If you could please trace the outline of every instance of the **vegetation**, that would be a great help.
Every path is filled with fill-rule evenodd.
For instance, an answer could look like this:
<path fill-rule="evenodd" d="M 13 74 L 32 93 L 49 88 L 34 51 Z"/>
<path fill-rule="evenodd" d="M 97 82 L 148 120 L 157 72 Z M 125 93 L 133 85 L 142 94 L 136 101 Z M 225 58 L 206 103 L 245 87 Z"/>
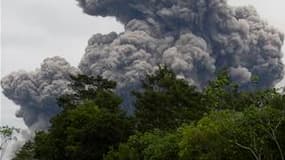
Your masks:
<path fill-rule="evenodd" d="M 40 132 L 36 135 L 34 144 L 35 148 L 35 157 L 39 159 L 50 160 L 61 160 L 65 159 L 72 160 L 79 160 L 101 159 L 104 153 L 106 153 L 111 146 L 115 147 L 121 142 L 126 141 L 133 130 L 133 122 L 131 118 L 127 117 L 123 111 L 119 109 L 119 106 L 121 99 L 113 93 L 112 89 L 115 87 L 115 83 L 101 78 L 102 77 L 89 77 L 82 75 L 77 77 L 73 77 L 74 81 L 70 86 L 75 92 L 72 94 L 64 96 L 59 100 L 63 110 L 59 115 L 52 119 L 52 125 L 48 132 Z"/>
<path fill-rule="evenodd" d="M 196 120 L 203 116 L 206 111 L 204 105 L 203 108 L 201 104 L 202 94 L 193 86 L 189 86 L 185 80 L 181 79 L 177 79 L 175 74 L 170 70 L 165 67 L 161 67 L 154 75 L 147 75 L 145 80 L 142 82 L 144 91 L 138 92 L 134 92 L 136 99 L 136 105 L 135 103 L 136 110 L 135 115 L 137 123 L 138 130 L 143 131 L 158 129 L 165 130 L 174 129 L 178 127 L 182 124 Z"/>
<path fill-rule="evenodd" d="M 16 153 L 16 158 L 13 159 L 15 160 L 37 160 L 34 158 L 35 154 L 35 150 L 34 143 L 31 142 L 31 141 L 27 141 L 29 142 L 26 142 L 22 148 L 17 152 L 19 153 Z"/>
<path fill-rule="evenodd" d="M 254 160 L 284 160 L 285 148 L 285 98 L 282 93 L 275 89 L 252 91 L 246 91 L 233 82 L 226 72 L 221 72 L 215 80 L 210 82 L 208 86 L 201 90 L 189 85 L 187 81 L 177 78 L 173 72 L 162 66 L 155 74 L 146 76 L 142 83 L 143 89 L 139 91 L 134 91 L 136 112 L 132 115 L 127 115 L 119 107 L 122 100 L 113 91 L 117 83 L 98 77 L 90 77 L 82 75 L 73 78 L 73 82 L 70 86 L 74 93 L 59 98 L 59 104 L 62 108 L 62 112 L 51 120 L 52 125 L 47 132 L 38 132 L 32 142 L 28 142 L 18 153 L 15 159 L 46 160 L 146 160 Z"/>

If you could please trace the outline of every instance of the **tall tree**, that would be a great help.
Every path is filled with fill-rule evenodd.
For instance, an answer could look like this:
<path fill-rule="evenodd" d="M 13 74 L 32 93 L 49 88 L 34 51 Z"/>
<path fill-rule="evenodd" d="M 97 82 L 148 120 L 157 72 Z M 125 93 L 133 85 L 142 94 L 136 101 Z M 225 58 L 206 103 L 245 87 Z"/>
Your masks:
<path fill-rule="evenodd" d="M 73 108 L 86 100 L 91 100 L 95 102 L 98 106 L 103 108 L 107 108 L 111 110 L 119 110 L 118 106 L 122 101 L 122 99 L 114 93 L 114 90 L 116 86 L 116 82 L 105 79 L 100 76 L 95 77 L 91 76 L 83 75 L 79 75 L 75 76 L 71 75 L 71 83 L 69 84 L 70 92 L 72 93 L 61 96 L 58 100 L 58 103 L 60 107 L 67 109 L 69 108 Z"/>
<path fill-rule="evenodd" d="M 200 105 L 201 93 L 197 91 L 195 87 L 189 85 L 185 80 L 177 78 L 174 72 L 173 72 L 166 67 L 161 67 L 152 75 L 147 75 L 145 80 L 143 82 L 143 90 L 139 92 L 135 92 L 136 99 L 135 108 L 136 108 L 135 115 L 137 121 L 138 129 L 142 131 L 150 130 L 155 129 L 174 129 L 183 123 L 190 122 L 190 121 L 199 119 L 203 114 L 205 112 L 204 107 Z"/>
<path fill-rule="evenodd" d="M 30 141 L 26 142 L 22 148 L 18 151 L 17 152 L 15 158 L 12 159 L 14 160 L 37 160 L 34 158 L 35 154 L 34 147 L 34 143 Z"/>
<path fill-rule="evenodd" d="M 62 97 L 59 100 L 59 104 L 63 109 L 61 113 L 53 118 L 51 122 L 52 124 L 50 129 L 46 132 L 38 132 L 35 138 L 35 157 L 41 160 L 62 160 L 64 159 L 75 160 L 82 159 L 80 160 L 100 159 L 109 149 L 109 147 L 116 147 L 120 142 L 124 142 L 133 131 L 133 122 L 131 118 L 127 117 L 125 113 L 119 107 L 121 100 L 118 96 L 114 94 L 113 89 L 116 87 L 115 82 L 109 81 L 100 77 L 89 77 L 84 75 L 80 75 L 77 77 L 72 77 L 73 81 L 70 85 L 73 93 Z"/>
<path fill-rule="evenodd" d="M 55 160 L 60 160 L 64 159 L 75 160 L 82 159 L 80 160 L 101 159 L 111 146 L 116 147 L 119 143 L 127 140 L 129 135 L 132 133 L 132 121 L 127 117 L 119 112 L 110 112 L 108 109 L 100 108 L 92 101 L 87 101 L 76 108 L 68 111 L 54 119 L 52 126 L 48 133 L 43 133 L 45 132 L 38 133 L 35 139 L 35 147 L 36 157 L 40 159 Z"/>

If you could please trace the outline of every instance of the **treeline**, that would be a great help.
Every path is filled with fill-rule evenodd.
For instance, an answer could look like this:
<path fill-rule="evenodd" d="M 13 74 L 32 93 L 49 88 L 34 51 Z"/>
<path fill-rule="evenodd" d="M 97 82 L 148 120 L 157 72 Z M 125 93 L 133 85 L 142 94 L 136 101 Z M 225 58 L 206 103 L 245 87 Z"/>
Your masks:
<path fill-rule="evenodd" d="M 270 89 L 254 91 L 244 91 L 230 79 L 226 71 L 223 72 L 203 90 L 199 90 L 182 79 L 177 79 L 175 74 L 165 67 L 161 67 L 155 74 L 146 76 L 142 83 L 142 89 L 132 92 L 136 99 L 135 104 L 136 110 L 132 115 L 128 115 L 119 107 L 123 99 L 114 93 L 116 83 L 99 77 L 90 77 L 83 75 L 72 77 L 73 82 L 69 86 L 74 90 L 74 94 L 64 95 L 57 102 L 63 111 L 51 120 L 51 128 L 47 131 L 38 132 L 33 141 L 27 142 L 17 154 L 14 160 L 252 160 L 284 160 L 285 144 L 285 98 L 283 94 L 275 89 Z M 256 84 L 253 80 L 252 85 Z"/>

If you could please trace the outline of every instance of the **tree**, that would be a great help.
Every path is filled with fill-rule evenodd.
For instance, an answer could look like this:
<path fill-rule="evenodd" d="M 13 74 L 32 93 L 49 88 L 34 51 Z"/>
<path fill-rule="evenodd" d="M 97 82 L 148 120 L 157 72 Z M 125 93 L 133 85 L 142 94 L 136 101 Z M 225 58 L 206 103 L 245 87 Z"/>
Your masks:
<path fill-rule="evenodd" d="M 12 159 L 14 160 L 37 160 L 33 157 L 35 156 L 34 146 L 33 142 L 29 141 L 27 142 L 26 142 L 22 148 L 17 152 L 15 158 Z"/>
<path fill-rule="evenodd" d="M 255 107 L 250 107 L 244 111 L 243 118 L 237 122 L 237 129 L 235 135 L 235 144 L 242 149 L 246 150 L 253 156 L 255 160 L 260 160 L 264 159 L 268 160 L 273 159 L 271 160 L 277 159 L 284 160 L 284 151 L 285 151 L 281 145 L 281 135 L 284 136 L 285 132 L 284 133 L 285 115 L 283 111 L 270 107 L 259 108 Z"/>
<path fill-rule="evenodd" d="M 86 160 L 92 159 L 117 160 L 187 160 L 191 159 L 200 160 L 242 160 L 246 159 L 261 160 L 284 160 L 285 144 L 285 96 L 276 89 L 272 89 L 245 91 L 237 85 L 233 83 L 227 73 L 223 72 L 204 89 L 200 91 L 190 85 L 184 80 L 176 78 L 175 74 L 164 66 L 152 75 L 147 75 L 143 83 L 143 90 L 133 91 L 136 98 L 136 110 L 133 117 L 128 117 L 119 107 L 121 100 L 114 92 L 115 83 L 99 77 L 90 77 L 82 75 L 71 78 L 75 81 L 70 84 L 73 92 L 60 98 L 58 103 L 62 108 L 62 112 L 51 120 L 51 128 L 47 131 L 37 133 L 34 142 L 25 146 L 16 156 L 27 158 L 43 160 L 75 160 L 79 159 Z"/>
<path fill-rule="evenodd" d="M 43 159 L 52 159 L 57 160 L 61 159 L 78 160 L 101 159 L 104 154 L 109 150 L 109 147 L 115 147 L 121 142 L 126 141 L 128 137 L 132 132 L 132 122 L 125 115 L 118 112 L 113 113 L 103 108 L 99 108 L 95 103 L 91 101 L 87 101 L 74 109 L 68 111 L 63 115 L 59 116 L 60 121 L 54 120 L 52 128 L 49 131 L 49 133 L 38 133 L 35 140 L 36 153 L 36 157 Z M 61 121 L 62 116 L 64 116 L 64 120 L 66 124 L 61 130 L 57 130 L 58 126 L 56 125 L 62 126 Z"/>
<path fill-rule="evenodd" d="M 178 148 L 178 143 L 179 137 L 175 134 L 169 133 L 165 133 L 158 130 L 155 130 L 155 131 L 143 133 L 137 133 L 137 134 L 130 137 L 127 143 L 121 144 L 118 149 L 119 150 L 113 150 L 108 153 L 104 158 L 104 160 L 178 160 L 179 158 L 177 153 L 178 153 L 179 146 Z"/>
<path fill-rule="evenodd" d="M 147 75 L 144 81 L 142 82 L 143 86 L 143 90 L 139 92 L 133 92 L 136 98 L 135 107 L 136 108 L 135 115 L 137 122 L 138 129 L 141 131 L 145 131 L 155 129 L 164 129 L 162 130 L 174 129 L 183 123 L 184 123 L 199 119 L 203 115 L 205 111 L 204 107 L 200 105 L 201 93 L 197 91 L 195 87 L 188 84 L 185 80 L 176 78 L 176 75 L 170 70 L 166 67 L 159 67 L 159 70 L 152 75 Z"/>
<path fill-rule="evenodd" d="M 282 160 L 284 157 L 284 145 L 282 139 L 285 135 L 284 130 L 284 112 L 280 110 L 270 107 L 261 108 L 255 107 L 250 107 L 242 112 L 232 111 L 233 110 L 213 111 L 195 123 L 187 124 L 182 125 L 177 131 L 167 132 L 157 130 L 152 132 L 138 133 L 130 137 L 127 143 L 120 144 L 118 150 L 114 149 L 107 154 L 104 159 L 107 160 L 142 160 L 146 159 L 157 160 L 165 160 L 169 159 L 184 160 L 194 159 L 195 160 L 242 160 L 246 159 L 261 160 Z"/>
<path fill-rule="evenodd" d="M 78 75 L 76 76 L 70 75 L 71 79 L 71 83 L 69 85 L 70 91 L 72 93 L 64 95 L 58 98 L 58 102 L 59 106 L 67 110 L 69 108 L 74 108 L 82 102 L 90 100 L 94 101 L 98 106 L 103 108 L 107 108 L 111 110 L 119 110 L 118 105 L 120 105 L 122 101 L 120 97 L 115 94 L 113 92 L 116 86 L 116 82 L 105 79 L 100 76 L 95 77 L 91 76 L 83 75 Z"/>
<path fill-rule="evenodd" d="M 239 86 L 232 81 L 229 75 L 227 70 L 223 70 L 217 74 L 217 78 L 209 82 L 208 86 L 203 90 L 203 96 L 202 100 L 204 105 L 209 109 L 207 110 L 215 110 L 232 109 L 236 109 L 235 105 L 238 103 L 234 102 L 237 100 L 240 94 L 239 94 L 238 90 Z"/>
<path fill-rule="evenodd" d="M 260 108 L 252 106 L 246 109 L 242 112 L 230 111 L 219 111 L 213 112 L 208 116 L 204 117 L 194 125 L 182 127 L 182 139 L 180 143 L 180 153 L 181 159 L 189 159 L 189 157 L 196 159 L 230 159 L 237 160 L 248 159 L 263 160 L 261 159 L 271 160 L 284 159 L 284 149 L 281 142 L 282 134 L 284 137 L 284 112 L 280 110 L 269 107 Z"/>
<path fill-rule="evenodd" d="M 233 81 L 229 75 L 227 70 L 223 70 L 217 74 L 217 78 L 209 82 L 208 86 L 203 89 L 202 94 L 202 104 L 209 110 L 207 111 L 214 110 L 221 110 L 228 109 L 238 111 L 242 111 L 250 106 L 253 106 L 261 108 L 271 104 L 276 103 L 271 107 L 277 107 L 285 109 L 285 98 L 283 94 L 279 93 L 283 92 L 278 89 L 272 88 L 256 90 L 246 90 Z M 255 85 L 254 79 L 250 85 Z"/>
<path fill-rule="evenodd" d="M 77 76 L 79 77 L 72 77 L 73 81 L 70 85 L 72 89 L 73 93 L 62 97 L 59 100 L 59 104 L 63 109 L 61 113 L 54 117 L 51 121 L 51 128 L 46 132 L 38 132 L 35 138 L 35 157 L 41 160 L 61 160 L 65 159 L 74 160 L 79 160 L 102 159 L 103 155 L 109 150 L 109 147 L 116 147 L 120 142 L 124 142 L 133 131 L 133 120 L 124 113 L 119 107 L 121 100 L 118 96 L 114 94 L 113 89 L 115 87 L 115 83 L 99 77 L 95 78 L 82 75 Z"/>
<path fill-rule="evenodd" d="M 196 160 L 221 160 L 225 159 L 230 160 L 236 160 L 249 159 L 248 155 L 241 154 L 235 145 L 231 141 L 232 133 L 235 129 L 235 125 L 236 121 L 241 117 L 240 113 L 232 111 L 227 110 L 223 111 L 215 111 L 204 117 L 195 124 L 186 125 L 180 128 L 181 140 L 179 143 L 179 155 L 181 160 L 195 159 Z"/>

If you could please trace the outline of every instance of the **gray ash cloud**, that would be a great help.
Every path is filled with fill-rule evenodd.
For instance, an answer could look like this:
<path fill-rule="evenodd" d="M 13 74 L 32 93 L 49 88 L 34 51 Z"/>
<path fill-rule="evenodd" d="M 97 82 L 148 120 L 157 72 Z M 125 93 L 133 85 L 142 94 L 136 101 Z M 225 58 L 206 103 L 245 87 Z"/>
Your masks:
<path fill-rule="evenodd" d="M 3 91 L 4 95 L 6 96 L 21 107 L 19 111 L 17 112 L 17 116 L 22 118 L 27 126 L 31 129 L 46 129 L 49 125 L 49 120 L 53 115 L 59 111 L 59 109 L 56 104 L 56 99 L 63 94 L 72 92 L 68 87 L 70 74 L 75 74 L 79 73 L 78 69 L 71 66 L 62 58 L 57 57 L 45 59 L 40 68 L 32 72 L 27 72 L 23 71 L 15 72 L 2 79 L 1 84 Z"/>
<path fill-rule="evenodd" d="M 165 64 L 169 66 L 180 76 L 190 81 L 191 83 L 201 87 L 205 86 L 209 79 L 213 78 L 216 71 L 223 68 L 229 68 L 233 74 L 233 78 L 237 77 L 243 83 L 248 83 L 252 74 L 260 77 L 259 88 L 274 86 L 283 76 L 283 69 L 281 48 L 284 38 L 283 34 L 269 25 L 259 17 L 253 7 L 241 7 L 235 8 L 228 6 L 226 0 L 146 0 L 142 1 L 132 0 L 78 0 L 79 4 L 87 14 L 98 16 L 113 16 L 125 26 L 125 32 L 118 35 L 113 34 L 107 35 L 96 35 L 91 38 L 85 55 L 79 67 L 83 72 L 104 74 L 107 77 L 119 79 L 130 78 L 132 82 L 137 80 L 143 72 L 153 71 L 156 64 Z M 143 67 L 143 71 L 139 70 Z"/>
<path fill-rule="evenodd" d="M 284 35 L 261 19 L 253 7 L 230 7 L 225 0 L 77 0 L 84 12 L 90 15 L 99 16 L 113 16 L 124 25 L 125 31 L 121 33 L 97 34 L 90 38 L 86 51 L 79 65 L 79 70 L 83 73 L 89 75 L 99 75 L 118 82 L 118 93 L 124 97 L 126 109 L 132 109 L 130 90 L 138 87 L 145 74 L 152 73 L 161 64 L 165 64 L 177 73 L 178 77 L 187 79 L 190 84 L 195 85 L 199 88 L 203 88 L 209 80 L 213 79 L 217 71 L 225 68 L 229 69 L 232 78 L 246 88 L 253 76 L 259 77 L 259 83 L 254 87 L 259 88 L 272 87 L 283 78 L 284 67 L 281 61 L 282 55 L 281 49 L 284 39 Z M 44 92 L 38 89 L 35 95 L 30 81 L 39 85 L 47 83 L 52 87 L 57 86 L 50 81 L 48 76 L 39 79 L 29 77 L 36 77 L 47 71 L 40 70 L 35 73 L 15 73 L 5 78 L 2 83 L 5 95 L 21 106 L 21 110 L 26 110 L 21 114 L 28 120 L 31 112 L 35 121 L 39 116 L 35 117 L 33 112 L 38 113 L 39 108 L 47 108 L 39 111 L 44 115 L 36 114 L 48 118 L 56 112 L 47 112 L 58 107 L 54 106 L 45 104 L 54 102 L 48 98 L 39 97 L 55 97 L 64 93 L 65 85 L 62 85 L 58 92 Z M 63 74 L 76 70 L 67 64 L 61 71 L 57 80 L 63 80 L 63 84 L 68 83 L 68 78 Z M 23 93 L 19 94 L 15 91 L 20 89 Z"/>

